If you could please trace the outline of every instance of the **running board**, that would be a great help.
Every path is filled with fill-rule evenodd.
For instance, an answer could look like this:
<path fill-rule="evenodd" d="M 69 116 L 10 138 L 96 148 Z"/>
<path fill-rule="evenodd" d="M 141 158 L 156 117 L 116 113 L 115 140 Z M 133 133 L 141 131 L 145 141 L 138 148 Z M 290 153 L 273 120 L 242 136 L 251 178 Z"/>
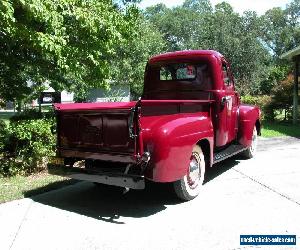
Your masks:
<path fill-rule="evenodd" d="M 237 145 L 233 144 L 234 145 L 231 145 L 225 149 L 219 152 L 214 154 L 214 163 L 217 163 L 226 159 L 243 151 L 247 149 L 247 148 L 241 145 Z"/>

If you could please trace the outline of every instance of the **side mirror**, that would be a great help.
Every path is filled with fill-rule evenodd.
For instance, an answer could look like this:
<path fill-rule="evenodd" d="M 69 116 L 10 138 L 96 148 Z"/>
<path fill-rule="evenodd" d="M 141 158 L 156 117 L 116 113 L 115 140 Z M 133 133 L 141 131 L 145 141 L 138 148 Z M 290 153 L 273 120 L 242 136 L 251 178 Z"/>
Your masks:
<path fill-rule="evenodd" d="M 226 96 L 222 97 L 221 101 L 221 105 L 224 106 L 225 106 L 226 103 L 230 101 L 232 97 L 230 96 Z"/>
<path fill-rule="evenodd" d="M 224 82 L 228 87 L 230 84 L 230 80 L 227 76 L 225 79 L 224 77 Z"/>

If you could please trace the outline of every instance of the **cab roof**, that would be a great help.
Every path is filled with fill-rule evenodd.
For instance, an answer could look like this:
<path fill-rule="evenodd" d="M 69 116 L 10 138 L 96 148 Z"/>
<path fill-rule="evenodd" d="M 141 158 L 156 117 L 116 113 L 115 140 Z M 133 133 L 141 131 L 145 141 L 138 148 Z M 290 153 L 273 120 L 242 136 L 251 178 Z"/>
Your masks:
<path fill-rule="evenodd" d="M 191 59 L 195 59 L 195 57 L 204 56 L 212 57 L 210 56 L 212 56 L 220 60 L 223 58 L 224 58 L 223 55 L 216 51 L 212 50 L 184 50 L 182 51 L 170 52 L 154 56 L 151 59 L 150 57 L 149 63 L 151 64 L 155 64 L 162 61 L 171 61 L 175 59 L 184 59 L 188 60 Z"/>

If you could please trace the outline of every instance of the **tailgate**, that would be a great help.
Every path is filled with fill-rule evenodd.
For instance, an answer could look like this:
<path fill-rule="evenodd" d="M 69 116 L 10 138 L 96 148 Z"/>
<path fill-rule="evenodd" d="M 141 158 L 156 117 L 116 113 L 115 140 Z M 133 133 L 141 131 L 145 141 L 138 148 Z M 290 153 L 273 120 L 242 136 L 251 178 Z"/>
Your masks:
<path fill-rule="evenodd" d="M 62 157 L 74 157 L 126 162 L 132 162 L 137 154 L 136 150 L 137 146 L 136 137 L 130 135 L 130 129 L 136 130 L 137 126 L 136 112 L 135 110 L 136 102 L 129 102 L 127 103 L 102 103 L 64 104 L 56 104 L 55 107 L 57 114 L 58 148 L 59 155 Z"/>

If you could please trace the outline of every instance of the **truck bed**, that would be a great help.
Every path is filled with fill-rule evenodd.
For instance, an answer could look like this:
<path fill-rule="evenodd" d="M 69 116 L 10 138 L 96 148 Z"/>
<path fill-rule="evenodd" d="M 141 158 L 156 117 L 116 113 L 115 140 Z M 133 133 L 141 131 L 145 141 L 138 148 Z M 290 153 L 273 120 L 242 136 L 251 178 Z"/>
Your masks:
<path fill-rule="evenodd" d="M 94 103 L 55 104 L 57 120 L 57 126 L 58 156 L 66 158 L 92 159 L 96 160 L 109 161 L 128 163 L 136 163 L 143 152 L 142 140 L 141 135 L 138 135 L 137 130 L 142 130 L 140 122 L 145 117 L 155 117 L 183 113 L 193 113 L 205 111 L 209 112 L 209 104 L 214 101 L 208 100 L 144 100 L 137 102 Z"/>

